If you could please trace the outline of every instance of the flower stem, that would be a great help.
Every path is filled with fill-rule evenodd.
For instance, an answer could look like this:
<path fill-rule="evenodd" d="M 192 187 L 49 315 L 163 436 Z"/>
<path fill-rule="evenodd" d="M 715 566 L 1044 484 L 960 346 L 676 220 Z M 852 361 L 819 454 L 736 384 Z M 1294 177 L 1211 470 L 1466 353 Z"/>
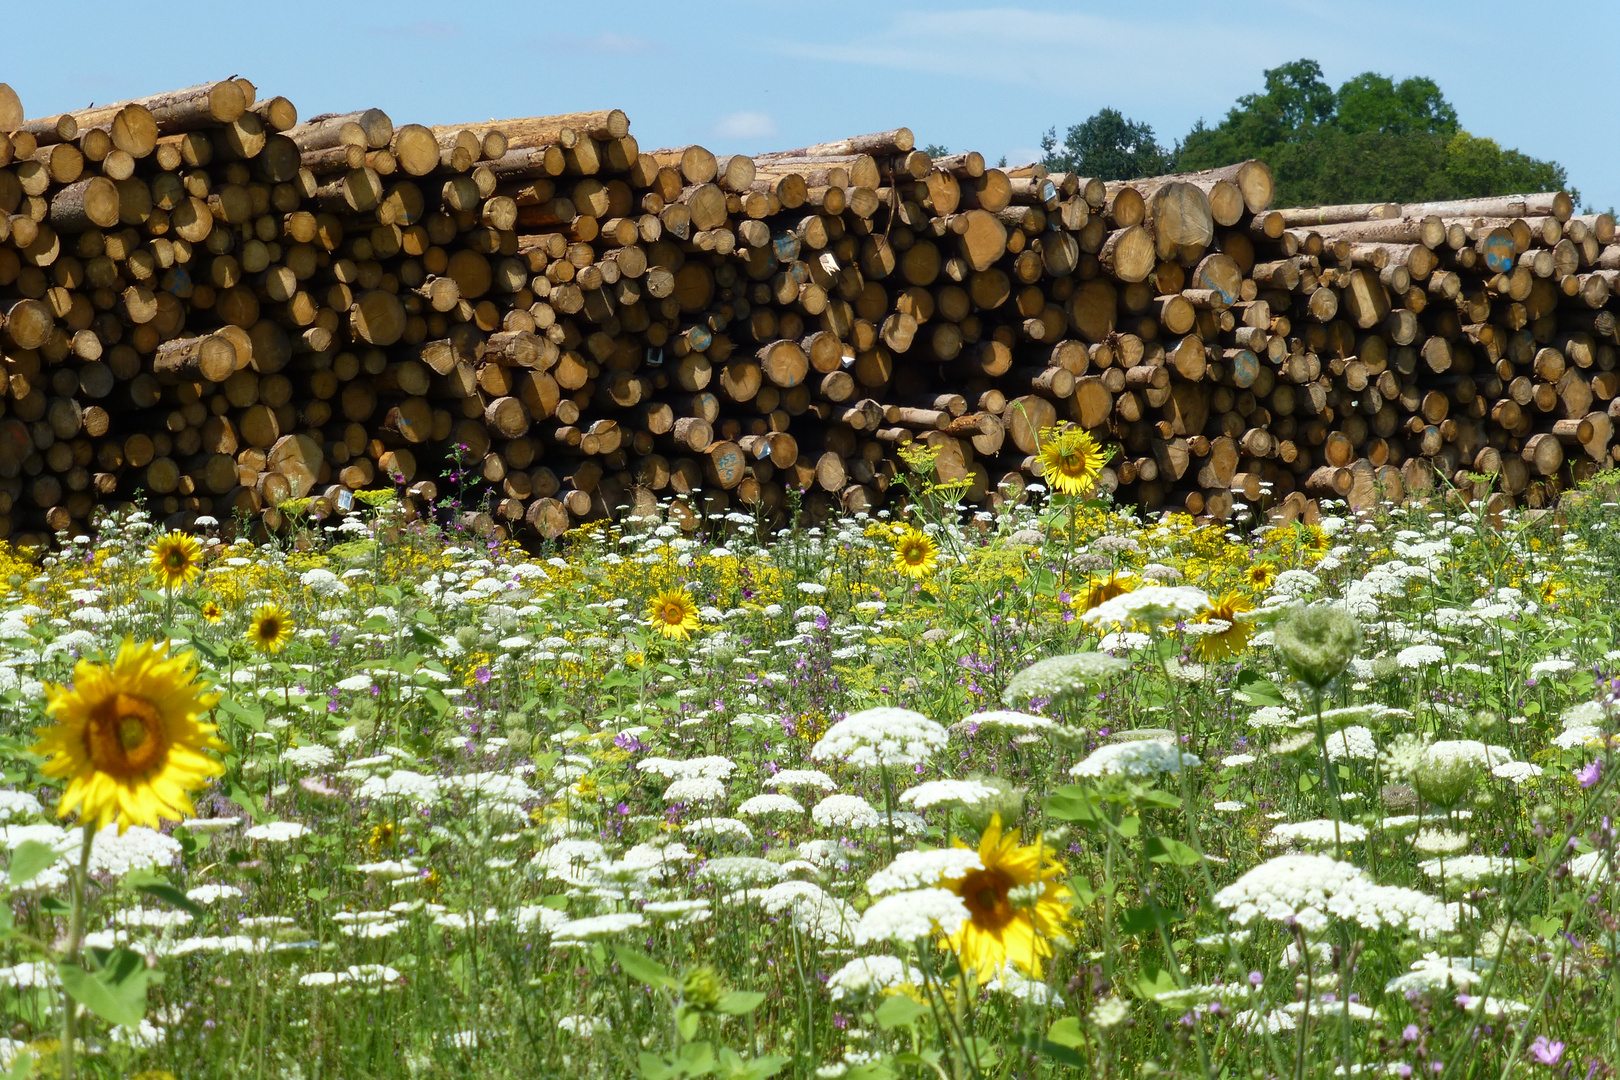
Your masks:
<path fill-rule="evenodd" d="M 77 965 L 80 961 L 87 919 L 88 872 L 95 832 L 93 823 L 86 821 L 82 827 L 83 832 L 79 863 L 72 879 L 72 908 L 69 939 L 64 959 L 65 964 Z M 77 1033 L 77 1002 L 64 984 L 62 991 L 63 1007 L 61 1076 L 66 1080 L 73 1080 L 75 1073 L 75 1048 Z"/>

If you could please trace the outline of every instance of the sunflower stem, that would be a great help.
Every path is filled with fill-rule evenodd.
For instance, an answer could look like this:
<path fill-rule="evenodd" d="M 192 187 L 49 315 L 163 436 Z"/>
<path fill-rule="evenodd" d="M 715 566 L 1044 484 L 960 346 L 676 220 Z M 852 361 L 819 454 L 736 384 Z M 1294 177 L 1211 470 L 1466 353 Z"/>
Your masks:
<path fill-rule="evenodd" d="M 94 824 L 87 820 L 82 827 L 82 842 L 79 862 L 72 879 L 72 908 L 69 937 L 63 963 L 79 965 L 87 920 L 87 886 L 88 872 L 95 832 Z M 75 1073 L 75 1056 L 77 1032 L 77 1003 L 64 983 L 62 990 L 63 1006 L 61 1077 L 65 1080 L 73 1080 Z"/>

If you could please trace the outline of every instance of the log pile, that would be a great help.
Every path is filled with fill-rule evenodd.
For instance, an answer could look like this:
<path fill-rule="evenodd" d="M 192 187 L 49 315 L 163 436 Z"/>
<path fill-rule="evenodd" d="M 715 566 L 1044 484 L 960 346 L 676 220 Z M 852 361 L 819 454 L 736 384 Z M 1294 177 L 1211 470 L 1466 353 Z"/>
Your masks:
<path fill-rule="evenodd" d="M 1320 496 L 1364 506 L 1449 485 L 1535 506 L 1615 460 L 1620 391 L 1612 294 L 1620 268 L 1610 215 L 1577 216 L 1562 192 L 1428 204 L 1271 209 L 1271 173 L 1262 163 L 1112 184 L 1027 166 L 993 169 L 975 152 L 930 159 L 905 128 L 749 158 L 688 146 L 643 150 L 619 110 L 448 126 L 397 125 L 378 109 L 300 121 L 292 103 L 234 79 L 31 121 L 0 83 L 0 536 L 35 539 L 84 527 L 95 505 L 142 499 L 178 528 L 202 515 L 282 526 L 291 508 L 345 509 L 353 491 L 396 485 L 431 503 L 452 475 L 473 481 L 471 524 L 549 539 L 584 521 L 656 508 L 676 494 L 681 517 L 730 508 L 775 515 L 796 504 L 814 519 L 883 505 L 906 442 L 934 449 L 939 476 L 982 505 L 1016 497 L 1040 475 L 1041 430 L 1073 421 L 1120 450 L 1101 480 L 1123 502 L 1224 520 L 1239 502 L 1284 518 L 1310 514 Z"/>

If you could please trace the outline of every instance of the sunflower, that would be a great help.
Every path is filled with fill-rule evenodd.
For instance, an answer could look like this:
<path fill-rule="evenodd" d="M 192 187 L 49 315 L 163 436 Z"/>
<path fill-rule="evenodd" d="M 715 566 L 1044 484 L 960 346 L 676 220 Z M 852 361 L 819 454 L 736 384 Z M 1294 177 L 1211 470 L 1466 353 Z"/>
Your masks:
<path fill-rule="evenodd" d="M 668 639 L 687 640 L 699 626 L 696 602 L 686 590 L 682 588 L 662 591 L 648 603 L 647 618 L 650 626 Z"/>
<path fill-rule="evenodd" d="M 186 533 L 170 532 L 160 536 L 148 551 L 152 571 L 162 586 L 168 589 L 190 585 L 201 573 L 200 561 L 203 550 L 196 538 Z"/>
<path fill-rule="evenodd" d="M 1275 579 L 1277 573 L 1275 564 L 1265 561 L 1254 561 L 1243 572 L 1243 577 L 1250 587 L 1258 591 L 1268 588 Z"/>
<path fill-rule="evenodd" d="M 978 851 L 983 868 L 970 871 L 959 880 L 940 883 L 960 897 L 971 916 L 958 931 L 940 944 L 956 953 L 964 968 L 972 968 L 984 977 L 1010 963 L 1039 978 L 1044 958 L 1054 955 L 1054 942 L 1062 939 L 1069 917 L 1070 888 L 1059 882 L 1065 868 L 1046 857 L 1050 849 L 1040 845 L 1019 846 L 1019 831 L 1004 832 L 997 813 L 982 836 Z"/>
<path fill-rule="evenodd" d="M 216 727 L 198 719 L 219 700 L 199 679 L 194 653 L 169 656 L 167 643 L 146 642 L 138 645 L 126 637 L 111 667 L 80 659 L 71 686 L 47 685 L 47 711 L 55 720 L 53 727 L 37 729 L 40 739 L 32 751 L 48 757 L 42 771 L 51 778 L 69 781 L 56 808 L 61 818 L 77 810 L 82 821 L 100 828 L 116 820 L 122 833 L 132 823 L 157 828 L 161 818 L 180 820 L 194 812 L 188 793 L 224 771 L 221 763 L 204 751 L 226 749 L 215 736 Z"/>
<path fill-rule="evenodd" d="M 1111 599 L 1132 591 L 1137 587 L 1137 579 L 1132 573 L 1118 572 L 1103 578 L 1093 578 L 1087 585 L 1084 591 L 1078 594 L 1074 603 L 1079 612 L 1084 613 Z"/>
<path fill-rule="evenodd" d="M 907 526 L 894 541 L 892 564 L 895 571 L 915 579 L 926 577 L 933 571 L 937 560 L 937 546 L 932 537 L 918 529 Z"/>
<path fill-rule="evenodd" d="M 1229 624 L 1225 630 L 1199 635 L 1196 640 L 1196 651 L 1199 659 L 1206 661 L 1226 659 L 1244 650 L 1254 632 L 1252 623 L 1239 619 L 1239 615 L 1253 610 L 1250 602 L 1239 592 L 1229 591 L 1212 600 L 1208 610 L 1196 617 L 1193 621 L 1199 623 L 1223 622 Z"/>
<path fill-rule="evenodd" d="M 292 626 L 290 618 L 284 610 L 274 603 L 268 603 L 259 606 L 253 613 L 252 620 L 245 636 L 259 652 L 278 653 L 292 637 Z"/>
<path fill-rule="evenodd" d="M 1040 456 L 1043 467 L 1043 474 L 1050 488 L 1059 494 L 1072 495 L 1084 494 L 1092 488 L 1106 460 L 1106 456 L 1097 442 L 1088 432 L 1076 427 L 1066 427 L 1062 429 L 1048 428 L 1042 432 Z"/>

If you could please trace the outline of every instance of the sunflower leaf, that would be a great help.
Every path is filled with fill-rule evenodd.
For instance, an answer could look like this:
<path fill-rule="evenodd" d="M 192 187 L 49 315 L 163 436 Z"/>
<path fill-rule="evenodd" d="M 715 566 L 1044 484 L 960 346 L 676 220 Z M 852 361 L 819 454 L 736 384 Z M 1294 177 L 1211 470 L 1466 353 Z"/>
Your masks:
<path fill-rule="evenodd" d="M 119 949 L 109 955 L 107 963 L 98 973 L 92 973 L 79 965 L 63 962 L 58 964 L 58 974 L 62 984 L 72 998 L 109 1022 L 131 1028 L 138 1027 L 145 1014 L 147 987 L 154 973 L 147 969 L 143 958 L 127 949 Z"/>
<path fill-rule="evenodd" d="M 60 853 L 53 847 L 39 841 L 29 840 L 19 844 L 12 854 L 9 866 L 9 877 L 11 886 L 15 888 L 29 882 L 60 859 Z"/>
<path fill-rule="evenodd" d="M 895 995 L 887 999 L 876 1011 L 874 1015 L 878 1025 L 886 1030 L 901 1026 L 909 1026 L 927 1011 L 925 1006 L 903 995 Z"/>
<path fill-rule="evenodd" d="M 622 972 L 647 985 L 673 988 L 679 986 L 679 981 L 670 975 L 665 967 L 639 951 L 623 946 L 613 946 L 613 952 Z"/>
<path fill-rule="evenodd" d="M 202 918 L 206 914 L 203 908 L 174 886 L 167 883 L 148 883 L 136 886 L 138 891 L 189 913 L 198 918 Z"/>

